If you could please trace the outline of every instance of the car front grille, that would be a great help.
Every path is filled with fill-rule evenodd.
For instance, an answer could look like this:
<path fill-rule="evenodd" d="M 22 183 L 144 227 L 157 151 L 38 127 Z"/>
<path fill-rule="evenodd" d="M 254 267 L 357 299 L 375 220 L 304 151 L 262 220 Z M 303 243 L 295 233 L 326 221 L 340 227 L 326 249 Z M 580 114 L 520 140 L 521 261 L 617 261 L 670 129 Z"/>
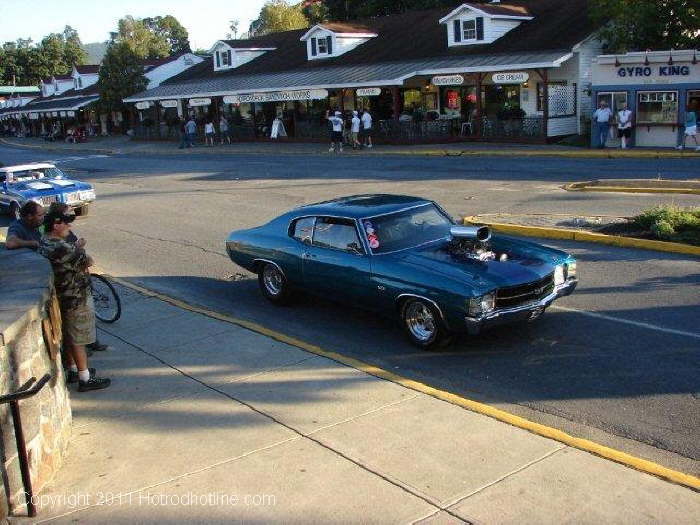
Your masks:
<path fill-rule="evenodd" d="M 517 286 L 498 289 L 496 295 L 495 308 L 505 308 L 517 306 L 536 301 L 550 294 L 554 288 L 554 273 L 536 281 Z"/>

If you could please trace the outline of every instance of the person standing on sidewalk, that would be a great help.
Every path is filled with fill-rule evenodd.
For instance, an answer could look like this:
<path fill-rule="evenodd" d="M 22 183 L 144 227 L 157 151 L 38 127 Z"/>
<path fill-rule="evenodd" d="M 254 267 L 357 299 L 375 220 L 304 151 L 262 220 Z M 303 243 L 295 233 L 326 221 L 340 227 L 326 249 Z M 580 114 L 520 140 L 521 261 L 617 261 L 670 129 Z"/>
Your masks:
<path fill-rule="evenodd" d="M 229 124 L 225 116 L 221 115 L 219 124 L 220 138 L 220 142 L 223 146 L 225 139 L 231 145 L 231 139 L 229 129 Z"/>
<path fill-rule="evenodd" d="M 107 388 L 111 383 L 110 379 L 94 377 L 94 370 L 89 369 L 85 345 L 94 342 L 96 338 L 95 316 L 88 268 L 94 263 L 83 249 L 66 241 L 70 232 L 70 225 L 74 220 L 75 214 L 47 213 L 44 220 L 45 234 L 41 241 L 38 252 L 49 260 L 54 272 L 54 283 L 61 312 L 63 332 L 71 364 L 68 376 L 69 382 L 78 382 L 78 391 L 82 392 Z"/>
<path fill-rule="evenodd" d="M 365 108 L 362 115 L 361 119 L 362 125 L 362 132 L 365 146 L 372 149 L 372 117 L 367 108 Z"/>
<path fill-rule="evenodd" d="M 214 126 L 213 122 L 211 118 L 207 118 L 205 125 L 205 144 L 214 147 L 214 141 L 215 133 Z"/>
<path fill-rule="evenodd" d="M 612 116 L 612 112 L 605 101 L 601 100 L 598 108 L 594 113 L 592 118 L 595 125 L 596 135 L 598 142 L 598 148 L 602 149 L 605 148 L 610 129 L 610 120 Z"/>
<path fill-rule="evenodd" d="M 627 147 L 627 141 L 631 139 L 632 123 L 632 111 L 628 109 L 628 105 L 624 102 L 617 114 L 618 132 L 618 136 L 621 142 L 621 148 L 624 149 Z"/>
<path fill-rule="evenodd" d="M 357 149 L 361 148 L 361 144 L 358 137 L 359 137 L 360 127 L 361 121 L 356 110 L 352 112 L 351 127 L 351 137 L 352 145 L 353 149 Z"/>
<path fill-rule="evenodd" d="M 194 117 L 190 116 L 190 117 L 185 125 L 185 132 L 187 136 L 187 147 L 193 147 L 196 136 L 197 130 L 197 126 Z"/>
<path fill-rule="evenodd" d="M 334 116 L 329 116 L 330 111 L 327 111 L 326 116 L 332 127 L 331 138 L 331 145 L 328 152 L 343 152 L 343 137 L 342 133 L 344 125 L 343 119 L 341 117 L 342 115 L 340 111 L 335 111 Z"/>
<path fill-rule="evenodd" d="M 682 143 L 677 146 L 677 149 L 681 150 L 686 147 L 686 142 L 688 137 L 692 137 L 695 143 L 696 151 L 700 151 L 700 146 L 698 145 L 697 134 L 697 115 L 693 106 L 689 105 L 686 109 L 686 113 L 684 131 Z"/>

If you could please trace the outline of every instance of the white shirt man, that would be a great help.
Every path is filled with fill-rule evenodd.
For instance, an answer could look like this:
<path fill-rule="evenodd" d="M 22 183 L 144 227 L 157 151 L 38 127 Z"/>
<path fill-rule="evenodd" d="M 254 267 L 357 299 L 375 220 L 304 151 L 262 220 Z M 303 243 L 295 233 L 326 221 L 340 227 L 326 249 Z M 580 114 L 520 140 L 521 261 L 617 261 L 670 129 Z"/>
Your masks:
<path fill-rule="evenodd" d="M 618 132 L 618 136 L 621 141 L 621 148 L 627 148 L 627 140 L 631 139 L 632 121 L 632 111 L 628 109 L 627 105 L 623 104 L 621 110 L 617 112 Z"/>
<path fill-rule="evenodd" d="M 330 152 L 336 151 L 336 146 L 342 153 L 343 136 L 342 132 L 344 124 L 340 111 L 336 111 L 333 116 L 328 116 L 327 118 L 332 125 L 331 140 L 331 145 L 329 149 Z"/>
<path fill-rule="evenodd" d="M 601 101 L 598 109 L 593 113 L 592 119 L 596 127 L 597 146 L 601 149 L 605 147 L 610 126 L 610 120 L 612 116 L 612 112 L 605 101 Z"/>
<path fill-rule="evenodd" d="M 361 118 L 362 128 L 366 146 L 370 148 L 372 147 L 372 117 L 366 108 L 363 113 Z"/>
<path fill-rule="evenodd" d="M 352 112 L 351 129 L 351 137 L 353 149 L 356 149 L 361 146 L 359 140 L 359 134 L 361 121 L 356 110 Z"/>

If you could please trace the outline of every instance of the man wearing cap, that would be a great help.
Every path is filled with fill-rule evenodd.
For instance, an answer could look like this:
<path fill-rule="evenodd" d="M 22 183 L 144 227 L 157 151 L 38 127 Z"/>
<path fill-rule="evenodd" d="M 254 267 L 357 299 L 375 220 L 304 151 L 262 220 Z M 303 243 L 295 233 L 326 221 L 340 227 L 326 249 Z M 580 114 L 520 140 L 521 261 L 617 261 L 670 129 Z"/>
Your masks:
<path fill-rule="evenodd" d="M 329 110 L 326 115 L 326 116 L 332 126 L 331 139 L 331 145 L 328 152 L 343 151 L 343 137 L 342 133 L 344 124 L 340 111 L 335 111 L 334 116 L 329 116 Z"/>
<path fill-rule="evenodd" d="M 598 148 L 602 149 L 606 147 L 606 143 L 610 129 L 610 121 L 612 116 L 612 112 L 605 101 L 601 100 L 598 108 L 594 113 L 592 118 L 595 125 L 596 134 L 598 141 Z"/>
<path fill-rule="evenodd" d="M 110 379 L 94 377 L 94 369 L 89 369 L 85 345 L 94 342 L 96 338 L 94 307 L 90 284 L 89 267 L 94 263 L 82 247 L 67 241 L 75 214 L 54 211 L 46 214 L 44 220 L 45 234 L 40 242 L 38 252 L 49 260 L 54 272 L 54 284 L 60 305 L 63 332 L 68 352 L 72 365 L 68 375 L 69 382 L 73 382 L 77 377 L 79 392 L 103 389 L 110 385 Z"/>

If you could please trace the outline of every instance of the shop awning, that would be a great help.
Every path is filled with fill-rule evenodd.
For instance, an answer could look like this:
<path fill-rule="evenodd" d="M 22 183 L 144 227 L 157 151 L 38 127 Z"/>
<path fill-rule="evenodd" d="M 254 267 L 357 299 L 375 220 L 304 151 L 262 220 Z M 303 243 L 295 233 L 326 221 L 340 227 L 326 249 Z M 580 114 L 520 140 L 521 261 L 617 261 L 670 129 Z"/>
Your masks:
<path fill-rule="evenodd" d="M 558 67 L 572 56 L 571 51 L 547 51 L 518 54 L 477 55 L 431 58 L 393 62 L 344 66 L 306 68 L 275 73 L 244 75 L 217 75 L 212 72 L 212 77 L 193 81 L 170 84 L 166 82 L 155 88 L 124 99 L 125 103 L 152 100 L 249 94 L 285 90 L 322 89 L 385 86 L 402 86 L 405 80 L 418 75 L 428 75 L 506 71 L 525 69 Z"/>
<path fill-rule="evenodd" d="M 98 100 L 100 96 L 96 95 L 90 95 L 92 96 L 75 97 L 52 100 L 39 100 L 31 102 L 22 108 L 21 112 L 25 113 L 34 112 L 57 111 L 74 111 L 90 104 Z"/>

